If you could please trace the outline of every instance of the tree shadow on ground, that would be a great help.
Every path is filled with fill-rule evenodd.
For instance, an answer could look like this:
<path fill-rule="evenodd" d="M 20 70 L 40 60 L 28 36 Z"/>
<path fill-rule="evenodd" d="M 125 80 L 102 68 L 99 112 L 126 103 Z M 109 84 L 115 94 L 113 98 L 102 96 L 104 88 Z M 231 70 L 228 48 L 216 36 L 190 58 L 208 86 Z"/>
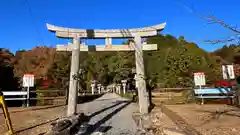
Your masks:
<path fill-rule="evenodd" d="M 103 124 L 107 121 L 109 120 L 115 115 L 130 104 L 133 102 L 130 101 L 116 101 L 116 103 L 108 107 L 102 109 L 98 111 L 93 113 L 94 114 L 89 115 L 89 120 L 93 117 L 100 114 L 101 113 L 105 112 L 105 111 L 115 107 L 117 106 L 121 106 L 115 109 L 110 113 L 108 114 L 103 118 L 97 122 L 93 125 L 89 125 L 86 131 L 80 135 L 87 135 L 91 134 L 95 132 L 106 132 L 112 127 L 108 126 L 100 126 Z M 121 105 L 122 104 L 124 105 Z"/>
<path fill-rule="evenodd" d="M 104 101 L 117 99 L 119 98 L 110 98 L 108 99 L 96 99 L 96 101 Z"/>
<path fill-rule="evenodd" d="M 102 109 L 96 112 L 92 113 L 89 117 L 91 118 L 107 110 L 115 107 L 121 104 L 126 103 L 130 103 L 128 102 L 132 103 L 129 101 L 117 101 L 116 103 L 108 107 Z"/>
<path fill-rule="evenodd" d="M 55 121 L 59 119 L 60 118 L 54 118 L 56 119 L 48 120 L 47 121 L 31 126 L 29 126 L 29 127 L 14 131 L 14 134 L 18 134 L 25 131 L 35 128 L 39 126 L 41 126 Z M 47 131 L 43 133 L 41 133 L 38 135 L 45 134 Z"/>

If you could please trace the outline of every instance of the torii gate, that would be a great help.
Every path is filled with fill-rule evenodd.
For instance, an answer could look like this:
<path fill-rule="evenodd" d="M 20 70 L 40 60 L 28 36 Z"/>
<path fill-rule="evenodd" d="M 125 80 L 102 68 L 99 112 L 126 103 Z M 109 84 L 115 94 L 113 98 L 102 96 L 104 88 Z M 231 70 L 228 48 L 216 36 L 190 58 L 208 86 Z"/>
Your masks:
<path fill-rule="evenodd" d="M 73 80 L 73 75 L 78 73 L 79 69 L 79 55 L 80 51 L 135 51 L 136 67 L 136 79 L 138 86 L 138 91 L 140 111 L 141 114 L 147 114 L 148 112 L 149 102 L 148 97 L 148 93 L 146 89 L 146 85 L 144 69 L 143 55 L 142 50 L 157 50 L 157 44 L 141 44 L 141 38 L 144 38 L 157 35 L 161 31 L 165 28 L 166 22 L 161 24 L 149 27 L 129 29 L 109 29 L 105 30 L 93 29 L 81 29 L 67 28 L 51 25 L 52 24 L 47 24 L 48 31 L 55 32 L 57 37 L 62 38 L 72 38 L 74 43 L 66 45 L 57 45 L 57 51 L 72 51 L 71 71 L 70 76 L 69 92 L 68 103 L 67 115 L 70 116 L 76 114 L 77 102 L 77 80 Z M 105 46 L 97 46 L 93 48 L 82 44 L 80 44 L 80 38 L 85 39 L 105 39 Z M 128 45 L 116 45 L 112 46 L 112 38 L 134 38 L 134 42 L 132 42 Z"/>

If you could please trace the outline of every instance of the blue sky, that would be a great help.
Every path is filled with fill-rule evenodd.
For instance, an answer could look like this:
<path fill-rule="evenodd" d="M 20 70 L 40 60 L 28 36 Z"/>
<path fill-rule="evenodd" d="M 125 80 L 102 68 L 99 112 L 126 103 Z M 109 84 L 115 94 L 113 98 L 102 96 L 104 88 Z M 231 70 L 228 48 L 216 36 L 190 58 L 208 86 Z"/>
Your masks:
<path fill-rule="evenodd" d="M 232 34 L 230 31 L 216 25 L 209 25 L 206 21 L 199 18 L 192 14 L 182 6 L 179 2 L 188 6 L 197 12 L 204 15 L 212 14 L 228 23 L 233 25 L 240 24 L 240 12 L 239 8 L 240 2 L 239 0 L 163 0 L 28 0 L 28 2 L 25 0 L 0 0 L 0 48 L 7 48 L 14 52 L 20 49 L 30 49 L 38 45 L 54 46 L 57 44 L 66 44 L 69 40 L 57 39 L 54 34 L 48 31 L 46 27 L 46 23 L 62 26 L 80 28 L 96 28 L 100 29 L 113 28 L 132 28 L 149 26 L 165 22 L 168 24 L 162 34 L 170 34 L 178 37 L 182 35 L 189 41 L 196 42 L 198 45 L 206 50 L 211 51 L 222 46 L 223 45 L 213 45 L 204 43 L 203 40 L 225 38 Z M 28 10 L 30 5 L 31 12 Z"/>

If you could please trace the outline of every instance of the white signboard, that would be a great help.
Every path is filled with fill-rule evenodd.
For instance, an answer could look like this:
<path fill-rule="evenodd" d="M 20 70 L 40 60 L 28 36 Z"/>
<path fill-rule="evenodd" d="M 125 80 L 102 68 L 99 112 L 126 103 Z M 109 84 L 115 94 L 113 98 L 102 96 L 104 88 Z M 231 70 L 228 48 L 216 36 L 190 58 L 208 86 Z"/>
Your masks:
<path fill-rule="evenodd" d="M 229 75 L 229 79 L 234 79 L 235 77 L 233 65 L 222 65 L 223 79 L 228 79 L 227 73 Z"/>
<path fill-rule="evenodd" d="M 34 87 L 34 75 L 30 74 L 24 74 L 23 79 L 23 87 Z"/>
<path fill-rule="evenodd" d="M 194 78 L 195 86 L 201 86 L 206 85 L 205 74 L 202 72 L 196 72 L 198 73 L 194 73 Z"/>

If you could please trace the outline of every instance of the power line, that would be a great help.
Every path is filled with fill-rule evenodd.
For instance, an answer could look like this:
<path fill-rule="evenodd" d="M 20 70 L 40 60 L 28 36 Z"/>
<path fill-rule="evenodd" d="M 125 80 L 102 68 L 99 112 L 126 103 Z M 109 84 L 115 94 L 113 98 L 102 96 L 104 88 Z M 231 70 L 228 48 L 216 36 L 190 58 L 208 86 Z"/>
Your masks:
<path fill-rule="evenodd" d="M 43 39 L 40 32 L 37 27 L 35 20 L 33 18 L 33 13 L 30 5 L 28 1 L 29 0 L 24 0 L 25 3 L 28 9 L 29 15 L 30 16 L 29 20 L 30 24 L 33 24 L 34 29 L 37 35 L 37 40 L 39 40 L 40 44 L 43 45 L 44 45 L 43 40 Z"/>

